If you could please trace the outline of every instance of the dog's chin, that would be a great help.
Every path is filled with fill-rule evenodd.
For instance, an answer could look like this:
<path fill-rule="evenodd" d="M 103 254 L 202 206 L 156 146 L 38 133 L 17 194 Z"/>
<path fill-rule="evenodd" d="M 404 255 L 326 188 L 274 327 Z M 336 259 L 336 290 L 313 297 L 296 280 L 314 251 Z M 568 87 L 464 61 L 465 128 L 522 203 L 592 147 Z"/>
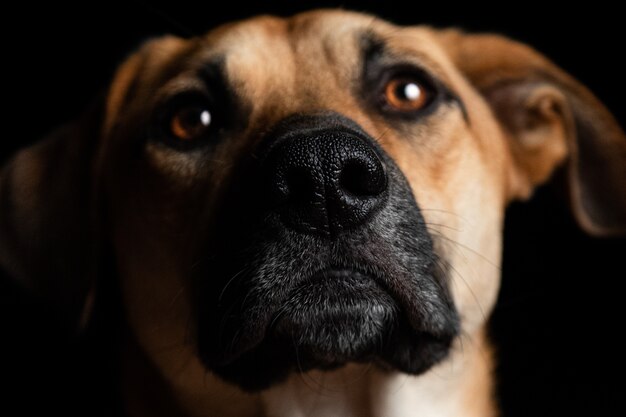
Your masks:
<path fill-rule="evenodd" d="M 235 384 L 248 391 L 258 391 L 269 387 L 284 380 L 290 373 L 334 369 L 349 363 L 369 363 L 381 369 L 399 371 L 415 375 L 423 373 L 446 356 L 456 332 L 452 327 L 450 332 L 436 334 L 417 329 L 423 325 L 412 323 L 406 312 L 407 306 L 403 306 L 384 286 L 384 280 L 357 271 L 346 269 L 326 269 L 289 290 L 282 303 L 271 310 L 266 317 L 266 323 L 255 321 L 256 325 L 265 329 L 257 342 L 246 347 L 245 351 L 232 355 L 207 351 L 200 346 L 200 354 L 208 368 L 226 380 Z M 237 343 L 233 342 L 228 348 L 236 348 Z M 251 327 L 243 325 L 238 332 Z M 255 315 L 249 322 L 260 317 Z"/>
<path fill-rule="evenodd" d="M 390 329 L 394 328 L 398 317 L 398 308 L 391 296 L 379 286 L 375 279 L 359 272 L 347 270 L 329 270 L 319 274 L 293 289 L 286 302 L 276 313 L 269 331 L 270 337 L 292 345 L 297 348 L 301 367 L 329 368 L 342 365 L 350 361 L 370 361 L 383 349 L 385 338 Z"/>

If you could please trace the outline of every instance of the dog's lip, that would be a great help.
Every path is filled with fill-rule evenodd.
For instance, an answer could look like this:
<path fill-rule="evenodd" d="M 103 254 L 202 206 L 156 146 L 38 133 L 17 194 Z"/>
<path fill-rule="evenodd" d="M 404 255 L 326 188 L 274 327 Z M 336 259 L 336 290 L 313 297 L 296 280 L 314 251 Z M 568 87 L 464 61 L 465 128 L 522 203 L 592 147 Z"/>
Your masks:
<path fill-rule="evenodd" d="M 359 269 L 351 267 L 329 267 L 321 270 L 313 274 L 306 282 L 312 282 L 316 280 L 322 279 L 335 278 L 346 278 L 359 277 L 365 279 L 371 279 L 375 281 L 379 281 L 375 278 L 375 274 Z"/>
<path fill-rule="evenodd" d="M 324 286 L 328 284 L 338 284 L 345 289 L 349 282 L 356 283 L 361 292 L 344 291 L 340 293 L 345 296 L 334 305 L 340 306 L 345 313 L 348 308 L 347 303 L 350 299 L 357 302 L 365 290 L 376 297 L 385 298 L 393 307 L 393 312 L 388 311 L 386 315 L 395 315 L 398 309 L 396 301 L 386 289 L 383 284 L 384 280 L 383 276 L 367 270 L 364 266 L 334 266 L 325 266 L 310 274 L 297 283 L 286 288 L 279 300 L 263 308 L 264 312 L 271 311 L 268 317 L 266 325 L 252 339 L 246 338 L 247 332 L 239 333 L 229 345 L 227 349 L 222 350 L 219 358 L 213 362 L 219 366 L 225 366 L 233 362 L 247 351 L 252 349 L 259 344 L 262 340 L 285 337 L 291 338 L 290 332 L 284 332 L 281 326 L 292 324 L 289 319 L 302 313 L 301 303 L 303 294 L 317 293 L 322 298 L 327 299 L 324 295 Z M 325 295 L 338 296 L 340 291 L 328 292 Z M 370 304 L 371 311 L 378 310 L 378 306 Z M 306 291 L 310 289 L 314 291 Z"/>
<path fill-rule="evenodd" d="M 304 287 L 308 287 L 322 285 L 326 282 L 342 282 L 346 283 L 350 282 L 360 284 L 367 284 L 371 288 L 375 288 L 388 294 L 389 292 L 385 285 L 385 278 L 379 274 L 367 269 L 363 267 L 343 266 L 332 266 L 325 267 L 313 273 L 308 277 L 290 289 L 288 295 L 292 295 L 298 292 Z"/>
<path fill-rule="evenodd" d="M 315 358 L 318 366 L 333 366 L 350 361 L 362 361 L 372 357 L 380 347 L 381 341 L 397 320 L 400 309 L 391 295 L 369 274 L 350 268 L 333 268 L 320 271 L 291 289 L 286 299 L 273 317 L 267 336 L 276 340 L 286 341 Z"/>
<path fill-rule="evenodd" d="M 378 275 L 360 268 L 337 266 L 332 266 L 321 269 L 313 273 L 307 278 L 290 288 L 287 294 L 287 298 L 292 295 L 300 291 L 304 288 L 314 286 L 322 286 L 326 283 L 348 282 L 365 284 L 366 283 L 373 288 L 375 287 L 386 291 L 383 285 L 381 285 L 383 280 Z"/>
<path fill-rule="evenodd" d="M 333 286 L 343 288 L 349 285 L 353 285 L 359 289 L 374 292 L 385 297 L 389 297 L 396 305 L 398 302 L 385 284 L 385 277 L 379 273 L 374 272 L 374 268 L 367 268 L 362 265 L 358 267 L 350 265 L 350 266 L 333 265 L 324 267 L 313 273 L 289 289 L 285 295 L 281 303 L 283 308 L 287 305 L 294 302 L 293 297 L 312 288 L 320 289 L 326 286 Z M 357 298 L 361 295 L 356 292 L 349 291 L 348 299 Z M 271 323 L 266 332 L 271 333 L 273 327 L 277 320 L 275 316 L 271 321 Z M 277 315 L 283 314 L 279 311 Z"/>
<path fill-rule="evenodd" d="M 342 267 L 333 267 L 323 269 L 313 274 L 307 279 L 290 289 L 281 307 L 272 320 L 268 330 L 269 333 L 275 332 L 284 316 L 285 311 L 289 310 L 293 313 L 302 310 L 303 306 L 314 309 L 322 305 L 336 305 L 340 307 L 343 313 L 349 316 L 349 309 L 356 304 L 365 303 L 376 309 L 374 304 L 378 304 L 381 299 L 388 303 L 397 304 L 390 294 L 381 284 L 381 280 L 377 278 L 375 274 L 368 273 L 359 269 Z"/>

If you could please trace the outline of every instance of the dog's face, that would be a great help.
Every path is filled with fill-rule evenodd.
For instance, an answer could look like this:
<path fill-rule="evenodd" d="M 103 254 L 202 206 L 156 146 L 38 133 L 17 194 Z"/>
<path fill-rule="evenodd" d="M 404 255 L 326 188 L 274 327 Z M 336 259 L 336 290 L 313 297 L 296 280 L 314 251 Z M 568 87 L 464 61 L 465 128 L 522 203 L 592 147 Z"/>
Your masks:
<path fill-rule="evenodd" d="M 205 378 L 206 369 L 247 390 L 265 389 L 294 373 L 339 367 L 351 362 L 370 363 L 379 368 L 420 375 L 439 362 L 459 345 L 455 341 L 480 334 L 498 293 L 502 226 L 505 207 L 512 200 L 525 197 L 569 157 L 568 177 L 576 214 L 586 228 L 601 234 L 624 224 L 625 198 L 598 198 L 592 185 L 602 181 L 606 190 L 624 190 L 623 167 L 615 167 L 624 150 L 620 129 L 590 93 L 532 50 L 502 38 L 474 36 L 428 28 L 400 28 L 368 16 L 340 11 L 319 11 L 285 19 L 263 17 L 222 27 L 198 39 L 163 38 L 150 42 L 119 69 L 107 97 L 102 133 L 94 152 L 94 184 L 107 225 L 105 238 L 112 243 L 128 320 L 138 342 L 167 377 L 180 386 Z M 610 132 L 599 148 L 585 141 L 586 151 L 609 161 L 594 180 L 580 180 L 592 165 L 583 157 L 579 137 L 595 138 L 598 129 Z"/>
<path fill-rule="evenodd" d="M 165 40 L 151 45 L 135 71 L 132 88 L 115 84 L 109 108 L 106 163 L 110 174 L 115 245 L 129 304 L 143 313 L 178 296 L 188 306 L 193 345 L 206 367 L 247 389 L 265 388 L 293 372 L 337 367 L 350 362 L 368 362 L 409 373 L 422 373 L 445 356 L 462 325 L 472 332 L 493 304 L 498 286 L 498 270 L 482 259 L 470 273 L 461 259 L 473 255 L 456 245 L 473 247 L 490 261 L 497 264 L 502 213 L 507 197 L 504 170 L 508 162 L 504 144 L 493 125 L 471 124 L 469 113 L 485 111 L 428 29 L 397 29 L 367 17 L 344 13 L 315 13 L 287 21 L 264 17 L 220 30 L 196 41 Z M 168 286 L 164 300 L 156 296 L 137 302 L 148 286 Z M 150 327 L 137 323 L 140 332 Z"/>
<path fill-rule="evenodd" d="M 523 173 L 511 143 L 492 115 L 488 103 L 452 60 L 446 35 L 426 28 L 398 28 L 366 16 L 340 12 L 317 12 L 286 20 L 264 17 L 220 28 L 203 38 L 190 41 L 166 39 L 153 42 L 120 71 L 108 101 L 105 160 L 115 245 L 131 321 L 140 335 L 153 333 L 160 340 L 175 307 L 184 305 L 174 329 L 191 333 L 176 340 L 191 344 L 207 368 L 247 389 L 265 388 L 292 372 L 332 368 L 351 362 L 367 362 L 413 374 L 423 372 L 446 356 L 453 341 L 461 332 L 474 334 L 491 310 L 498 290 L 501 227 L 505 205 L 513 198 L 523 196 L 531 185 L 544 180 L 568 152 L 558 123 L 537 123 L 554 135 L 549 144 L 533 143 L 533 168 Z M 541 95 L 548 118 L 555 112 L 550 96 Z"/>

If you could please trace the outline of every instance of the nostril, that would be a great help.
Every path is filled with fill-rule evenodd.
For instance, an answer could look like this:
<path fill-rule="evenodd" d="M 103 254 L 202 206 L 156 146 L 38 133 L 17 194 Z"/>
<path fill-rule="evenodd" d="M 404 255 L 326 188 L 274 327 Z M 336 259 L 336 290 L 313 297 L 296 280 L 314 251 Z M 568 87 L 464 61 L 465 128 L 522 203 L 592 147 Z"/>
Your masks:
<path fill-rule="evenodd" d="M 344 163 L 339 180 L 340 187 L 346 192 L 356 197 L 378 196 L 386 189 L 386 177 L 382 163 L 377 160 L 369 160 L 353 159 Z"/>
<path fill-rule="evenodd" d="M 312 174 L 307 167 L 297 166 L 290 166 L 285 175 L 286 187 L 286 195 L 288 200 L 293 203 L 310 201 L 315 192 L 314 178 L 312 178 Z"/>

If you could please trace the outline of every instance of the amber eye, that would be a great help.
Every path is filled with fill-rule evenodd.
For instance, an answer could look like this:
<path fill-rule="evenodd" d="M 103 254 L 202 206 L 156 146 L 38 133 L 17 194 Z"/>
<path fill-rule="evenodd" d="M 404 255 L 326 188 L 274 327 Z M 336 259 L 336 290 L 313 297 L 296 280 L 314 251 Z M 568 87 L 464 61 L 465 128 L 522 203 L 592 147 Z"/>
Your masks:
<path fill-rule="evenodd" d="M 410 112 L 420 110 L 430 103 L 432 96 L 431 90 L 423 83 L 414 78 L 408 77 L 396 77 L 389 80 L 385 86 L 384 93 L 385 104 L 393 110 Z"/>
<path fill-rule="evenodd" d="M 204 137 L 210 128 L 212 123 L 212 117 L 211 113 L 207 107 L 202 105 L 189 105 L 178 108 L 172 115 L 169 120 L 169 133 L 175 138 L 181 141 L 189 142 Z"/>

